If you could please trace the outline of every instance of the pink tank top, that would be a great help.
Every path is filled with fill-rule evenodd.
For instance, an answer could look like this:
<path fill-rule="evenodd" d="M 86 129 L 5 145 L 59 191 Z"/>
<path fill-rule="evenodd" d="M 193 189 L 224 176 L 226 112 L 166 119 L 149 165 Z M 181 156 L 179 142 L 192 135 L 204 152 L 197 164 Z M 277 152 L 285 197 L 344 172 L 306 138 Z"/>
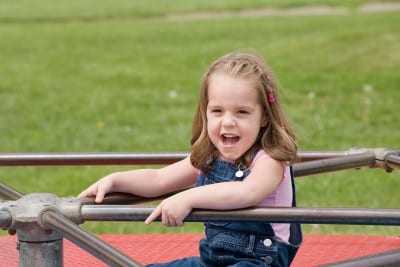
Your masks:
<path fill-rule="evenodd" d="M 263 200 L 256 206 L 260 207 L 292 207 L 292 189 L 290 171 L 290 167 L 284 164 L 281 165 L 284 169 L 284 174 L 281 182 L 275 191 Z M 290 224 L 286 223 L 270 223 L 275 233 L 277 240 L 282 242 L 289 243 L 290 229 Z M 266 157 L 270 157 L 264 150 L 260 150 L 256 155 L 253 160 L 249 168 L 251 170 L 255 164 L 258 159 Z"/>

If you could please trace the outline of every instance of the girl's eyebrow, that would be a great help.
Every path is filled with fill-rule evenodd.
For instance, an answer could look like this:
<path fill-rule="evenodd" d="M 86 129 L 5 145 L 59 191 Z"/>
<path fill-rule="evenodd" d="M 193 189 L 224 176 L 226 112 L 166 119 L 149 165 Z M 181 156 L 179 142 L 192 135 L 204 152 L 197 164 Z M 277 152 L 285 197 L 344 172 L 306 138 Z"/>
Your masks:
<path fill-rule="evenodd" d="M 207 104 L 207 106 L 213 106 L 211 107 L 218 106 L 223 106 L 223 105 L 217 102 L 210 102 L 210 100 Z"/>
<path fill-rule="evenodd" d="M 207 106 L 208 107 L 218 107 L 221 105 L 217 104 L 212 104 L 208 103 Z"/>
<path fill-rule="evenodd" d="M 239 108 L 253 109 L 257 106 L 253 104 L 239 104 L 241 105 L 237 105 L 236 108 L 238 108 L 241 109 Z"/>
<path fill-rule="evenodd" d="M 237 105 L 239 106 L 235 106 L 234 109 L 239 110 L 243 109 L 250 110 L 254 110 L 256 107 L 253 105 Z M 209 104 L 211 103 L 207 104 L 207 108 L 223 108 L 223 105 L 217 104 Z"/>

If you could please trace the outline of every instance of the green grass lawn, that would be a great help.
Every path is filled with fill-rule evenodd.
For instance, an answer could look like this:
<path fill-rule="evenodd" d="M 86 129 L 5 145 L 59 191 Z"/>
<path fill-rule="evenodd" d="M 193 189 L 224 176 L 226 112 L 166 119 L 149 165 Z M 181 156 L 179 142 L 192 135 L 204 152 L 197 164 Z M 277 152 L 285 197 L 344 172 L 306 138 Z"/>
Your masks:
<path fill-rule="evenodd" d="M 0 97 L 0 133 L 1 153 L 34 152 L 139 152 L 188 151 L 191 123 L 196 104 L 201 77 L 209 64 L 224 53 L 234 50 L 257 51 L 268 60 L 280 82 L 282 99 L 297 133 L 301 150 L 346 150 L 353 146 L 399 148 L 400 118 L 397 114 L 400 96 L 398 92 L 400 60 L 399 12 L 371 13 L 353 13 L 342 15 L 308 16 L 281 16 L 170 21 L 153 15 L 202 10 L 237 9 L 247 7 L 244 1 L 196 1 L 190 6 L 184 1 L 175 1 L 170 7 L 138 1 L 119 1 L 114 5 L 93 5 L 92 1 L 64 3 L 52 11 L 44 9 L 49 1 L 26 1 L 1 2 L 0 7 Z M 364 169 L 339 172 L 297 179 L 299 206 L 398 208 L 398 191 L 400 182 L 398 170 L 389 174 L 381 170 Z M 49 192 L 62 196 L 76 195 L 88 185 L 109 172 L 138 166 L 82 166 L 78 167 L 0 167 L 0 180 L 26 194 L 33 192 Z M 201 232 L 200 224 L 189 223 L 183 228 L 165 228 L 156 224 L 148 227 L 140 223 L 85 223 L 84 227 L 95 232 Z M 397 227 L 304 225 L 307 233 L 332 233 L 399 234 Z M 364 1 L 330 1 L 353 8 Z M 300 5 L 318 4 L 320 1 L 292 1 Z M 274 5 L 282 7 L 288 6 L 289 1 L 274 1 Z M 75 19 L 83 16 L 94 16 L 98 19 Z M 260 7 L 262 1 L 254 1 L 253 8 Z"/>

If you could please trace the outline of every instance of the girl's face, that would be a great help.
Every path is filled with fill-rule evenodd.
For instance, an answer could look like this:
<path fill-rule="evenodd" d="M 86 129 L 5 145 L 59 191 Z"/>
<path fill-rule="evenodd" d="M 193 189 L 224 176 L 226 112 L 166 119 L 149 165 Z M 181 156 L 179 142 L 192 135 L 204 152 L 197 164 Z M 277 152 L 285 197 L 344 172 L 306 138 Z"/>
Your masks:
<path fill-rule="evenodd" d="M 264 118 L 262 114 L 262 109 L 258 99 L 258 93 L 252 80 L 248 79 L 234 78 L 226 74 L 222 74 L 216 73 L 209 76 L 208 101 L 206 114 L 207 118 L 207 127 L 209 138 L 217 149 L 221 158 L 228 161 L 234 161 L 241 157 L 254 143 L 258 136 L 260 129 L 263 125 Z"/>

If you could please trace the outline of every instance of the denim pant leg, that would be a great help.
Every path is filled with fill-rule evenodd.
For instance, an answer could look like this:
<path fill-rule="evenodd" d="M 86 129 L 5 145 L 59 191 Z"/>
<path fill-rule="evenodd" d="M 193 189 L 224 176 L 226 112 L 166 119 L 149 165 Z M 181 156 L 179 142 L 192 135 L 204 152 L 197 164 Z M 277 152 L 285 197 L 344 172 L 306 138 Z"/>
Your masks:
<path fill-rule="evenodd" d="M 149 267 L 209 267 L 203 263 L 200 259 L 199 257 L 187 257 L 189 258 L 184 258 L 180 259 L 165 263 L 158 263 L 146 265 Z"/>
<path fill-rule="evenodd" d="M 207 238 L 202 239 L 200 242 L 200 254 L 203 261 L 209 266 L 256 267 L 286 267 L 290 266 L 293 249 L 297 250 L 298 249 L 288 244 L 277 241 L 274 236 L 257 235 L 240 232 L 219 231 L 218 229 L 206 228 Z"/>
<path fill-rule="evenodd" d="M 229 267 L 266 267 L 269 266 L 264 263 L 259 261 L 257 262 L 242 261 L 237 263 L 236 263 L 232 265 L 226 266 Z"/>

